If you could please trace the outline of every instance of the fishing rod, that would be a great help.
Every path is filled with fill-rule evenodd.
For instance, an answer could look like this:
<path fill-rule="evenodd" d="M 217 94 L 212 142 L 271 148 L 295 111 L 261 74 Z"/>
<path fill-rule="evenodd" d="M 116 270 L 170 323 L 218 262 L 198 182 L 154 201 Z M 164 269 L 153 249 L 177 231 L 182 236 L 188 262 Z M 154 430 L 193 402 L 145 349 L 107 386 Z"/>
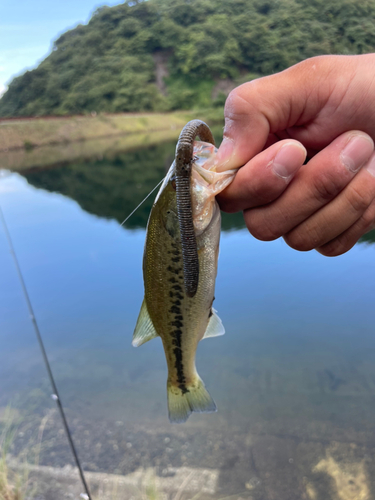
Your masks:
<path fill-rule="evenodd" d="M 83 469 L 81 465 L 71 432 L 69 428 L 66 416 L 49 361 L 42 337 L 38 325 L 32 306 L 31 302 L 22 273 L 11 237 L 4 215 L 3 211 L 0 204 L 0 217 L 2 222 L 8 243 L 11 255 L 12 255 L 19 279 L 28 308 L 30 316 L 42 355 L 44 362 L 53 391 L 52 398 L 57 404 L 73 456 L 79 472 L 80 478 L 84 488 L 85 492 L 79 496 L 84 500 L 92 500 Z M 126 222 L 161 184 L 164 180 L 164 176 L 159 182 L 125 219 L 120 226 L 123 226 Z"/>
<path fill-rule="evenodd" d="M 79 473 L 85 492 L 80 495 L 81 498 L 85 500 L 92 500 L 92 499 L 78 455 L 67 420 L 63 406 L 52 371 L 44 344 L 32 306 L 31 301 L 26 286 L 16 254 L 14 246 L 6 222 L 1 206 L 0 207 L 0 216 L 4 229 L 8 243 L 11 255 L 12 255 L 19 279 L 27 305 L 31 320 L 41 351 L 51 385 L 53 390 L 52 399 L 55 400 L 61 416 L 63 424 L 69 443 L 75 462 L 79 471 Z"/>

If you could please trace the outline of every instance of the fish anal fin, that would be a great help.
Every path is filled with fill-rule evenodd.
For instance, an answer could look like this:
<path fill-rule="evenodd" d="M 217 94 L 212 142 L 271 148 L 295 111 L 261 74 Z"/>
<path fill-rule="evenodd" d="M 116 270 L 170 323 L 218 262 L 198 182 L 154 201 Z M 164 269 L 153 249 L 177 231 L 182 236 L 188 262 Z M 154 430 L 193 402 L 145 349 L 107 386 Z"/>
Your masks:
<path fill-rule="evenodd" d="M 158 336 L 148 312 L 146 302 L 144 298 L 141 308 L 133 335 L 132 345 L 137 347 Z"/>
<path fill-rule="evenodd" d="M 203 339 L 213 337 L 224 335 L 225 331 L 225 329 L 221 320 L 217 314 L 215 309 L 211 308 L 211 315 L 207 328 L 203 337 Z"/>
<path fill-rule="evenodd" d="M 192 384 L 182 388 L 169 382 L 167 384 L 168 405 L 169 419 L 171 423 L 184 423 L 188 418 L 192 412 L 201 412 L 208 413 L 217 411 L 216 404 L 208 392 L 203 382 L 197 374 L 196 378 Z"/>

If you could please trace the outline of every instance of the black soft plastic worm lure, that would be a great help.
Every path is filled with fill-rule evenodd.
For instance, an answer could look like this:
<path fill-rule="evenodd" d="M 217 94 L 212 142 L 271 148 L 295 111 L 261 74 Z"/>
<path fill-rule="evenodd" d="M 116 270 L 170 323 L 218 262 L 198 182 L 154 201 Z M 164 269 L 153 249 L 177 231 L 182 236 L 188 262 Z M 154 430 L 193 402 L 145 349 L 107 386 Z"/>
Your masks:
<path fill-rule="evenodd" d="M 193 144 L 197 135 L 201 141 L 208 142 L 215 145 L 213 135 L 207 124 L 200 120 L 192 120 L 186 124 L 180 134 L 176 149 L 175 163 L 176 181 L 177 209 L 181 237 L 184 280 L 185 289 L 187 296 L 192 297 L 196 294 L 199 280 L 199 264 L 197 247 L 193 221 L 190 183 L 193 158 Z"/>

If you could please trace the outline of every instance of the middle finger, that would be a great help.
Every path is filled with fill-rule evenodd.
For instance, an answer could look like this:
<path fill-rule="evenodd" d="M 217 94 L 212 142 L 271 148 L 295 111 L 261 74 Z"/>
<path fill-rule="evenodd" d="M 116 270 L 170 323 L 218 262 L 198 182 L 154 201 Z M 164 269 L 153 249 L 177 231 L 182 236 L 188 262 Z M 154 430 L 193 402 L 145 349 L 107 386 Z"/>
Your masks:
<path fill-rule="evenodd" d="M 323 150 L 313 157 L 298 173 L 284 193 L 276 200 L 268 205 L 251 209 L 244 211 L 244 218 L 250 232 L 257 238 L 263 240 L 274 240 L 287 233 L 337 196 L 346 186 L 370 157 L 374 149 L 373 140 L 366 134 L 358 130 L 344 133 Z"/>

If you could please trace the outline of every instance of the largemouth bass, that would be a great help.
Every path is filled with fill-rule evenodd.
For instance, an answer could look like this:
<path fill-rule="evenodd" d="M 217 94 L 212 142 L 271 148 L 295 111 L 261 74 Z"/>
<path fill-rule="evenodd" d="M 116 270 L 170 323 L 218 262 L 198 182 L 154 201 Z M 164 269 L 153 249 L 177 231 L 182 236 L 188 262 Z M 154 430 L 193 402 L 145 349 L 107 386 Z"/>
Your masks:
<path fill-rule="evenodd" d="M 168 369 L 167 389 L 169 417 L 171 422 L 185 422 L 192 412 L 216 412 L 216 406 L 196 370 L 195 357 L 198 342 L 203 338 L 218 336 L 224 334 L 224 327 L 213 306 L 219 247 L 221 215 L 215 196 L 233 181 L 236 170 L 216 173 L 213 160 L 216 150 L 209 128 L 202 122 L 195 121 L 189 123 L 182 132 L 176 150 L 176 157 L 156 197 L 148 222 L 143 262 L 145 295 L 133 337 L 133 345 L 138 346 L 157 336 L 161 337 L 166 357 Z M 196 135 L 210 142 L 193 142 Z"/>

